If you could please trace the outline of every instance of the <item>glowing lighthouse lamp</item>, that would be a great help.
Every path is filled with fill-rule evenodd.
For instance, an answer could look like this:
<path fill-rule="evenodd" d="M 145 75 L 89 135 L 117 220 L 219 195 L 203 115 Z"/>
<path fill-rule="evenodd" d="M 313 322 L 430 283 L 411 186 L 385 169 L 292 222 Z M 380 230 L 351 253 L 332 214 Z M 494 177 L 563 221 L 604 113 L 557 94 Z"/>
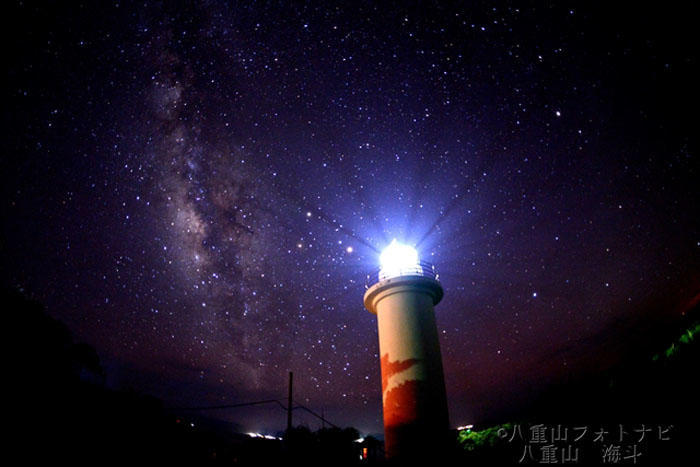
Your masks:
<path fill-rule="evenodd" d="M 420 275 L 421 271 L 417 251 L 411 246 L 400 244 L 394 239 L 389 246 L 384 249 L 380 256 L 380 260 L 381 268 L 379 274 L 379 280 L 404 275 L 410 275 L 415 274 Z"/>
<path fill-rule="evenodd" d="M 377 315 L 381 368 L 385 450 L 388 458 L 396 460 L 412 460 L 434 458 L 436 452 L 442 451 L 449 425 L 443 371 L 434 308 L 444 295 L 433 266 L 420 261 L 416 250 L 410 246 L 400 244 L 394 240 L 380 255 L 381 268 L 376 278 L 372 277 L 364 297 L 364 305 L 371 312 Z"/>

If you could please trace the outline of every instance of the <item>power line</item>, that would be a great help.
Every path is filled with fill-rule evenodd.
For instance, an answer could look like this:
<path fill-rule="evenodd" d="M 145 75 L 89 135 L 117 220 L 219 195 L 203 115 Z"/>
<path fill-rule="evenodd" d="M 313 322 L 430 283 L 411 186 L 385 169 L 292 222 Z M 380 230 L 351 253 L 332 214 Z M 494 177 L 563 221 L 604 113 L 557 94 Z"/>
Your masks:
<path fill-rule="evenodd" d="M 305 406 L 301 405 L 298 405 L 294 407 L 293 406 L 292 410 L 298 409 L 302 409 L 308 412 L 321 420 L 326 423 L 327 423 L 333 427 L 333 428 L 340 429 L 340 427 L 339 427 L 328 420 L 324 417 L 318 414 L 312 410 Z"/>
<path fill-rule="evenodd" d="M 320 415 L 311 409 L 297 402 L 292 399 L 293 377 L 293 373 L 289 371 L 288 399 L 286 407 L 279 399 L 272 399 L 234 404 L 230 404 L 211 406 L 187 407 L 171 408 L 171 410 L 196 411 L 219 410 L 275 403 L 287 412 L 287 431 L 291 430 L 292 420 L 292 411 L 298 409 L 304 410 L 321 420 L 323 423 L 327 423 L 334 428 L 339 429 L 341 428 L 328 420 L 322 415 Z M 293 406 L 294 402 L 298 405 Z"/>
<path fill-rule="evenodd" d="M 232 404 L 212 406 L 188 407 L 179 407 L 171 408 L 171 410 L 189 410 L 196 411 L 209 410 L 228 409 L 241 407 L 248 406 L 259 405 L 271 403 L 276 403 L 285 410 L 288 408 L 278 400 L 263 400 L 261 401 L 249 402 L 236 404 Z"/>
<path fill-rule="evenodd" d="M 280 406 L 283 410 L 287 411 L 289 409 L 279 400 L 261 400 L 263 401 L 258 401 L 242 403 L 211 406 L 187 407 L 178 407 L 170 408 L 170 410 L 196 411 L 219 410 L 266 404 L 275 403 Z M 339 430 L 341 428 L 321 415 L 309 408 L 294 401 L 297 405 L 292 407 L 292 411 L 299 409 L 306 411 L 320 420 Z"/>

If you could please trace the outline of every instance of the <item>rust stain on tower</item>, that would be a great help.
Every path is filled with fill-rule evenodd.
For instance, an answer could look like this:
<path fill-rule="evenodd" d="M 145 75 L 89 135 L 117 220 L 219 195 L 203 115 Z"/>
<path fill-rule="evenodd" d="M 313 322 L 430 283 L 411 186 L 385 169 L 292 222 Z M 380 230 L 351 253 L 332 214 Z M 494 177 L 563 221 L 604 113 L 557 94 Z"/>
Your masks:
<path fill-rule="evenodd" d="M 409 368 L 419 361 L 415 359 L 411 359 L 403 361 L 390 362 L 388 354 L 384 354 L 381 359 L 382 387 L 382 393 L 384 394 L 388 385 L 389 378 L 400 372 Z"/>

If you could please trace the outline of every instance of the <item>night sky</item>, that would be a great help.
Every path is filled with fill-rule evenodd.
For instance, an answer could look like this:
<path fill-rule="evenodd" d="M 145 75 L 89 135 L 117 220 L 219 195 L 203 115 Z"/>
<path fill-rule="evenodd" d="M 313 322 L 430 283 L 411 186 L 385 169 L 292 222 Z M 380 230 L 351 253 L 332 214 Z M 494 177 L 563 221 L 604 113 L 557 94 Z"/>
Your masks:
<path fill-rule="evenodd" d="M 186 2 L 140 2 L 14 2 L 4 6 L 5 54 L 2 155 L 2 282 L 42 302 L 77 338 L 96 348 L 112 388 L 130 388 L 162 398 L 171 407 L 203 406 L 285 398 L 288 371 L 295 371 L 295 401 L 363 433 L 381 432 L 381 392 L 376 318 L 362 307 L 366 276 L 378 267 L 378 253 L 394 238 L 417 247 L 422 259 L 435 264 L 446 295 L 436 309 L 452 426 L 480 421 L 529 399 L 550 383 L 608 368 L 651 336 L 658 325 L 678 321 L 700 290 L 700 247 L 697 145 L 698 75 L 693 16 L 687 6 L 607 8 L 586 2 L 470 2 L 466 4 L 395 2 Z M 236 423 L 243 431 L 275 431 L 285 427 L 285 411 L 274 405 L 208 413 Z M 295 421 L 316 428 L 320 422 L 295 411 Z"/>

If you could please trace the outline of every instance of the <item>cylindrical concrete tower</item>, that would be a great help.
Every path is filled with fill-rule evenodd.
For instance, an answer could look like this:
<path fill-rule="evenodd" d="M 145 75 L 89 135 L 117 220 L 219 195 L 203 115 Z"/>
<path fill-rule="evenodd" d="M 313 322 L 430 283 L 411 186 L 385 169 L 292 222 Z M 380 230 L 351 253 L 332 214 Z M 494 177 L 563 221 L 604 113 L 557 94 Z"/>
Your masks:
<path fill-rule="evenodd" d="M 382 267 L 376 277 L 371 279 L 364 297 L 364 305 L 371 312 L 377 315 L 381 369 L 386 458 L 401 460 L 416 460 L 420 458 L 435 457 L 435 453 L 444 449 L 449 426 L 444 379 L 434 308 L 443 296 L 443 290 L 435 274 L 432 266 L 418 261 L 418 256 L 413 248 L 398 244 L 395 240 L 382 254 L 380 260 Z"/>

